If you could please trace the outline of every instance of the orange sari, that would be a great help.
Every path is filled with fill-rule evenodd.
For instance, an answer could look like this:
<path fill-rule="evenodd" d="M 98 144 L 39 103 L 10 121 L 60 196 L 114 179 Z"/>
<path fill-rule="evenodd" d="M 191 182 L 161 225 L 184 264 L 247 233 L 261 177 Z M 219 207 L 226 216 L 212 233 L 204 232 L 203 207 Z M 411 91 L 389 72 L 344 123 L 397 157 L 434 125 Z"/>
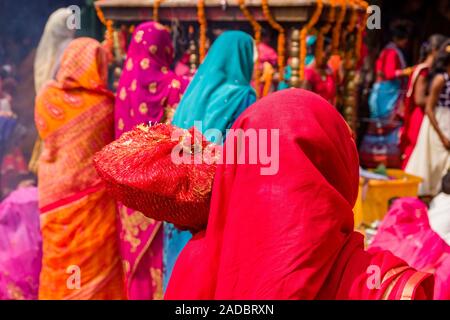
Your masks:
<path fill-rule="evenodd" d="M 44 142 L 44 149 L 39 161 L 39 204 L 41 215 L 41 225 L 43 240 L 43 260 L 40 278 L 39 299 L 120 299 L 124 298 L 123 283 L 123 274 L 116 235 L 116 222 L 115 201 L 108 196 L 104 187 L 93 166 L 93 155 L 114 138 L 113 116 L 114 104 L 113 96 L 106 88 L 107 65 L 105 53 L 97 41 L 89 38 L 80 38 L 71 42 L 64 54 L 56 80 L 47 84 L 36 99 L 35 121 L 40 135 Z"/>

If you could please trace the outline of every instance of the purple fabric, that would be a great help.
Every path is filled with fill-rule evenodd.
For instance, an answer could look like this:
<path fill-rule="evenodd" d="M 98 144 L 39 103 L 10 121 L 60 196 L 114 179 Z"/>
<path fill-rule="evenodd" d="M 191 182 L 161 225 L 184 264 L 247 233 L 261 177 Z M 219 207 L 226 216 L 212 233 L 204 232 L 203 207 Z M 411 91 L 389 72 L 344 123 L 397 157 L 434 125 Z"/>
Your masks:
<path fill-rule="evenodd" d="M 152 122 L 159 122 L 163 120 L 165 108 L 169 108 L 175 110 L 188 83 L 187 78 L 177 76 L 170 68 L 173 62 L 174 51 L 171 36 L 168 30 L 160 24 L 153 22 L 148 22 L 139 25 L 136 29 L 131 40 L 118 87 L 115 108 L 116 137 L 130 130 L 138 124 Z"/>
<path fill-rule="evenodd" d="M 21 299 L 38 299 L 38 294 L 39 276 L 41 268 L 42 248 L 42 242 L 39 219 L 38 198 L 37 188 L 33 187 L 28 187 L 24 188 L 20 188 L 9 195 L 0 205 L 0 300 Z"/>

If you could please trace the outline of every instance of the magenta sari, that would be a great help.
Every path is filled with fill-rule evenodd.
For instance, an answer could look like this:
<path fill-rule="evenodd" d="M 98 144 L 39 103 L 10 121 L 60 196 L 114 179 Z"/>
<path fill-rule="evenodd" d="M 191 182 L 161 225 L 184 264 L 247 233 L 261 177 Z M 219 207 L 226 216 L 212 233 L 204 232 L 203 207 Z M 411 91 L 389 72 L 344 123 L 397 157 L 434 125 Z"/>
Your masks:
<path fill-rule="evenodd" d="M 39 275 L 41 270 L 42 248 L 42 240 L 40 230 L 37 187 L 22 187 L 10 194 L 0 205 L 0 300 L 33 300 L 38 298 Z"/>
<path fill-rule="evenodd" d="M 116 138 L 138 125 L 143 123 L 170 122 L 174 112 L 188 83 L 186 78 L 180 77 L 170 70 L 170 66 L 173 62 L 174 51 L 170 34 L 164 26 L 154 22 L 147 22 L 138 26 L 133 35 L 118 87 L 115 108 L 115 118 Z M 119 222 L 121 252 L 126 278 L 127 291 L 128 299 L 162 299 L 162 281 L 163 229 L 161 223 L 148 218 L 139 212 L 118 204 L 120 217 Z"/>

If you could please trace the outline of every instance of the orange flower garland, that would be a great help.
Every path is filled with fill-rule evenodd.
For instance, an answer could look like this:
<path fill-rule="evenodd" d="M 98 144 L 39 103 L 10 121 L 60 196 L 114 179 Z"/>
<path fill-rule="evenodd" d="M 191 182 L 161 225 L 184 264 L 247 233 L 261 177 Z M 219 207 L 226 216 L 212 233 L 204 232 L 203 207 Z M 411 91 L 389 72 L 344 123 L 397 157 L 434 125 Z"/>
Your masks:
<path fill-rule="evenodd" d="M 356 0 L 359 5 L 364 9 L 364 13 L 361 16 L 361 18 L 359 22 L 357 33 L 355 46 L 355 50 L 356 60 L 359 61 L 361 52 L 362 40 L 363 34 L 366 27 L 367 20 L 368 16 L 367 10 L 368 8 L 368 4 L 366 1 Z"/>
<path fill-rule="evenodd" d="M 348 34 L 350 34 L 355 28 L 358 19 L 357 10 L 357 5 L 356 0 L 347 0 L 349 1 L 351 6 L 352 6 L 352 10 L 348 25 L 347 26 L 345 30 L 345 32 L 343 36 L 343 41 L 346 41 L 348 38 Z M 354 52 L 353 50 L 346 50 L 345 53 L 344 63 L 344 67 L 347 69 L 351 69 L 352 67 L 351 59 Z M 349 48 L 349 44 L 347 44 L 346 47 Z"/>
<path fill-rule="evenodd" d="M 163 0 L 154 0 L 153 11 L 153 20 L 156 22 L 158 22 L 159 18 L 159 8 L 162 1 Z"/>
<path fill-rule="evenodd" d="M 322 12 L 323 6 L 323 4 L 322 0 L 317 0 L 317 5 L 316 9 L 308 23 L 304 26 L 300 32 L 300 62 L 299 75 L 300 81 L 303 81 L 305 76 L 305 62 L 307 50 L 306 41 L 306 39 L 309 29 L 311 29 L 318 21 Z"/>
<path fill-rule="evenodd" d="M 322 61 L 323 57 L 323 50 L 325 35 L 326 34 L 330 31 L 332 23 L 335 21 L 335 17 L 336 15 L 335 11 L 336 4 L 336 0 L 330 0 L 330 9 L 328 18 L 328 22 L 322 27 L 320 29 L 317 36 L 316 45 L 315 58 L 318 64 L 320 65 Z"/>
<path fill-rule="evenodd" d="M 335 27 L 333 31 L 332 39 L 332 43 L 333 53 L 337 53 L 339 46 L 340 35 L 343 21 L 344 21 L 346 13 L 347 5 L 347 0 L 338 0 L 341 4 L 341 8 L 340 13 L 337 19 Z"/>
<path fill-rule="evenodd" d="M 104 14 L 100 7 L 96 4 L 95 7 L 96 13 L 100 21 L 106 28 L 105 42 L 106 48 L 111 59 L 113 47 L 113 31 L 114 33 L 113 26 L 113 21 L 105 18 Z"/>
<path fill-rule="evenodd" d="M 352 12 L 350 17 L 349 22 L 346 29 L 347 32 L 351 33 L 354 29 L 356 25 L 358 18 L 357 12 L 358 14 L 357 8 L 358 8 L 356 0 L 349 0 L 350 3 L 352 7 Z"/>
<path fill-rule="evenodd" d="M 198 0 L 197 6 L 197 10 L 198 20 L 200 26 L 199 35 L 199 58 L 200 64 L 204 59 L 206 55 L 206 41 L 207 35 L 206 37 L 207 29 L 207 22 L 205 12 L 205 1 L 203 0 Z"/>
<path fill-rule="evenodd" d="M 278 23 L 274 19 L 270 12 L 270 9 L 268 4 L 268 0 L 262 0 L 262 5 L 263 13 L 268 22 L 271 26 L 273 28 L 279 32 L 278 37 L 277 46 L 277 50 L 278 62 L 277 60 L 279 71 L 279 77 L 280 81 L 284 81 L 285 58 L 285 47 L 286 43 L 285 32 L 284 28 Z"/>
<path fill-rule="evenodd" d="M 258 50 L 260 42 L 261 42 L 261 26 L 256 20 L 248 9 L 245 4 L 245 0 L 239 0 L 239 5 L 241 10 L 244 15 L 249 21 L 253 28 L 254 33 L 254 37 L 257 49 Z M 260 95 L 260 73 L 259 66 L 260 62 L 258 58 L 255 64 L 255 78 L 254 80 L 255 82 L 256 94 L 258 98 Z"/>

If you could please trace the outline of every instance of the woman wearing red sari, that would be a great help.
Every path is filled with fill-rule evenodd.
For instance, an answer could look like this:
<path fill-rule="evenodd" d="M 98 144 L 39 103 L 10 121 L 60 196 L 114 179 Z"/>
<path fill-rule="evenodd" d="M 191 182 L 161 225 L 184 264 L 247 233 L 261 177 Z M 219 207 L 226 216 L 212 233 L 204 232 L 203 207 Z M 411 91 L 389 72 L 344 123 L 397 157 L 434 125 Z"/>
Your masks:
<path fill-rule="evenodd" d="M 364 251 L 363 236 L 354 230 L 353 209 L 358 194 L 359 168 L 357 151 L 350 129 L 335 108 L 314 93 L 299 89 L 279 91 L 262 99 L 246 110 L 235 122 L 232 129 L 280 130 L 278 145 L 271 144 L 273 138 L 267 132 L 257 134 L 259 140 L 269 144 L 273 154 L 279 148 L 279 171 L 272 175 L 260 175 L 262 164 L 237 164 L 237 157 L 242 157 L 237 150 L 249 150 L 246 140 L 236 142 L 245 135 L 228 136 L 223 151 L 228 164 L 218 164 L 213 188 L 210 212 L 206 230 L 196 233 L 179 256 L 166 292 L 165 299 L 427 299 L 433 296 L 434 276 L 418 272 L 388 252 L 381 252 L 373 255 Z M 227 153 L 231 151 L 233 161 L 228 161 Z"/>
<path fill-rule="evenodd" d="M 427 81 L 429 70 L 440 47 L 447 39 L 444 35 L 435 34 L 430 37 L 427 42 L 422 45 L 422 62 L 413 68 L 413 71 L 408 81 L 407 89 L 404 101 L 404 123 L 400 140 L 400 144 L 403 156 L 402 163 L 402 168 L 405 168 L 417 142 L 417 140 L 424 115 L 424 111 L 428 88 L 428 81 Z"/>
<path fill-rule="evenodd" d="M 170 68 L 173 62 L 174 52 L 170 32 L 161 24 L 154 22 L 141 23 L 135 30 L 128 51 L 122 74 L 119 83 L 115 107 L 115 114 L 116 138 L 140 124 L 161 122 L 170 123 L 175 110 L 188 83 L 187 78 L 176 75 Z M 130 209 L 119 203 L 118 207 L 120 226 L 119 232 L 122 261 L 126 276 L 127 295 L 129 299 L 162 299 L 163 239 L 163 233 L 161 222 L 157 222 L 144 216 L 141 212 Z"/>

